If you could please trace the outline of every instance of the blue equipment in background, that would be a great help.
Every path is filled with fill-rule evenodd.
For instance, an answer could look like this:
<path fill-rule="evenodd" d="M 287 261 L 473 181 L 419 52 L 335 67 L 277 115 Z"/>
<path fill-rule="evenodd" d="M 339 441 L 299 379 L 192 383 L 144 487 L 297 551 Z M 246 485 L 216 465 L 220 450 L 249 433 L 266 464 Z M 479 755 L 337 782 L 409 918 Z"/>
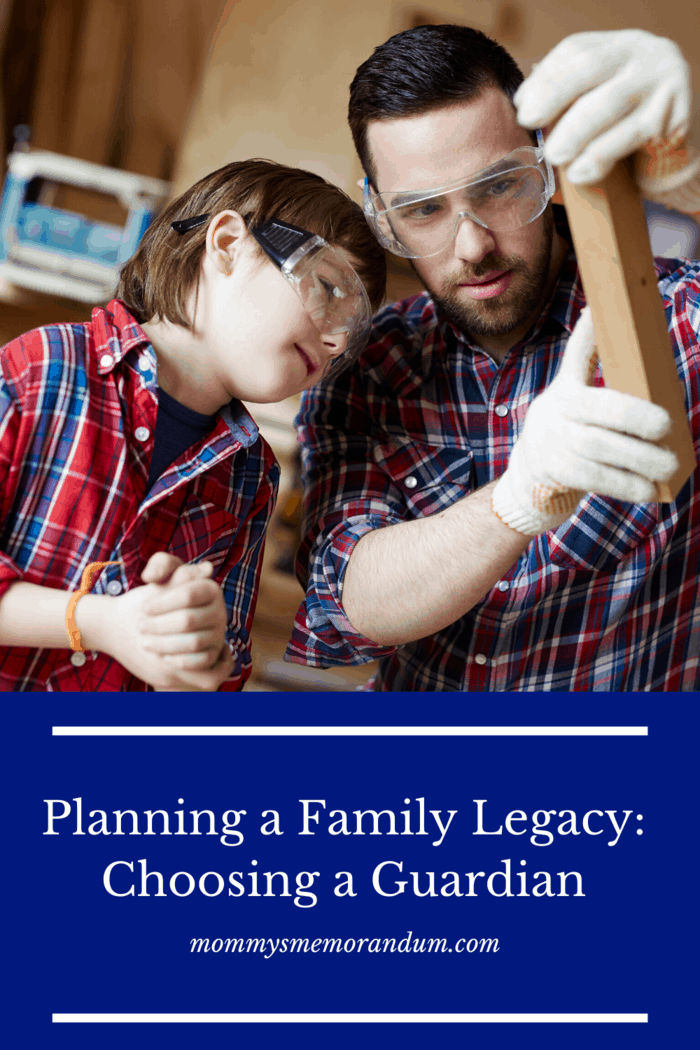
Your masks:
<path fill-rule="evenodd" d="M 134 253 L 155 212 L 168 193 L 169 185 L 160 180 L 50 152 L 19 147 L 8 158 L 8 169 L 0 211 L 0 277 L 15 285 L 76 300 L 98 303 L 108 300 L 116 289 L 120 268 Z M 124 226 L 93 220 L 84 215 L 51 206 L 51 189 L 57 185 L 75 187 L 116 198 L 128 212 Z"/>

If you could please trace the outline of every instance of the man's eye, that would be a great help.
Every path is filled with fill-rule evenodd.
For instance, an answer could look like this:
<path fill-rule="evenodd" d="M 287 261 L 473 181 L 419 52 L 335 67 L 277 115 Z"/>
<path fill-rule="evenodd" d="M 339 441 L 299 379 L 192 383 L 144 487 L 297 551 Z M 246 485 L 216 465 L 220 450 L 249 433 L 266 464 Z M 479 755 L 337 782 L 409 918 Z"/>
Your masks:
<path fill-rule="evenodd" d="M 400 215 L 403 219 L 418 220 L 426 219 L 434 217 L 441 209 L 441 204 L 437 201 L 424 201 L 398 209 Z"/>
<path fill-rule="evenodd" d="M 503 179 L 490 184 L 479 193 L 478 197 L 482 199 L 491 199 L 503 197 L 513 193 L 519 180 L 515 179 Z"/>

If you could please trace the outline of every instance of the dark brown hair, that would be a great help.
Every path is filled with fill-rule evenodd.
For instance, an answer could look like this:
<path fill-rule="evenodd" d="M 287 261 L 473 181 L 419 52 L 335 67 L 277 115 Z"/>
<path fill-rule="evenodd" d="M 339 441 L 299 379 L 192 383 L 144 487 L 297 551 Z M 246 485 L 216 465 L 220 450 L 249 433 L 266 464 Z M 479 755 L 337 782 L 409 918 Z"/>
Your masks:
<path fill-rule="evenodd" d="M 188 297 L 197 284 L 208 224 L 181 235 L 171 229 L 171 221 L 208 213 L 211 217 L 224 210 L 235 210 L 241 214 L 249 228 L 275 217 L 298 226 L 351 253 L 356 261 L 355 267 L 364 285 L 373 308 L 380 307 L 384 295 L 386 278 L 386 264 L 384 254 L 368 227 L 361 209 L 342 190 L 315 174 L 266 160 L 254 159 L 231 163 L 206 176 L 168 205 L 147 229 L 136 253 L 122 268 L 117 294 L 139 323 L 159 318 L 190 328 L 192 322 L 185 311 Z"/>
<path fill-rule="evenodd" d="M 373 121 L 419 115 L 431 109 L 444 107 L 475 98 L 487 87 L 497 87 L 511 99 L 524 77 L 515 61 L 503 47 L 478 30 L 458 25 L 424 25 L 397 34 L 378 47 L 358 69 L 351 85 L 348 118 L 356 149 L 365 172 L 372 182 L 375 178 L 367 138 L 367 125 Z"/>

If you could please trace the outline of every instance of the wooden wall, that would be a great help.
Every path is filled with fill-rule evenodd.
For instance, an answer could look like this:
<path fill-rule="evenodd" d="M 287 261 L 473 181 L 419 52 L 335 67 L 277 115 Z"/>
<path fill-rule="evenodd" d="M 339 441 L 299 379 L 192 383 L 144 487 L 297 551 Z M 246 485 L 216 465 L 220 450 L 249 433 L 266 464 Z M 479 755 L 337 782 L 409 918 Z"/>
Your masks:
<path fill-rule="evenodd" d="M 170 180 L 190 107 L 199 85 L 211 42 L 224 5 L 223 0 L 0 0 L 0 171 L 12 144 L 12 128 L 21 123 L 31 128 L 31 142 L 34 146 Z M 90 314 L 90 305 L 32 293 L 0 281 L 0 339 L 2 343 L 31 328 L 55 321 L 86 319 Z M 91 216 L 106 221 L 124 221 L 119 204 L 92 194 Z M 63 190 L 54 203 L 81 211 L 89 193 Z"/>
<path fill-rule="evenodd" d="M 187 114 L 201 78 L 211 40 L 224 5 L 220 0 L 0 0 L 0 45 L 3 54 L 2 95 L 7 116 L 3 142 L 8 146 L 13 125 L 24 122 L 32 128 L 32 145 L 166 179 L 171 177 Z M 7 20 L 4 47 L 2 39 L 2 15 Z"/>
<path fill-rule="evenodd" d="M 221 18 L 181 150 L 175 176 L 177 187 L 184 188 L 210 169 L 232 160 L 258 155 L 311 168 L 352 191 L 360 173 L 346 121 L 348 87 L 358 65 L 390 35 L 412 25 L 433 22 L 455 22 L 480 28 L 506 45 L 525 73 L 563 37 L 579 31 L 638 27 L 679 41 L 693 69 L 695 83 L 700 83 L 700 34 L 688 30 L 698 22 L 694 5 L 670 5 L 660 0 L 616 0 L 614 6 L 603 0 L 484 0 L 426 0 L 422 2 L 357 0 L 228 0 Z"/>
<path fill-rule="evenodd" d="M 689 33 L 690 19 L 698 20 L 691 5 L 670 5 L 660 0 L 617 0 L 613 6 L 605 0 L 589 0 L 585 5 L 573 0 L 426 0 L 422 2 L 369 0 L 227 0 L 182 143 L 174 178 L 177 191 L 185 188 L 208 171 L 230 161 L 257 155 L 313 170 L 336 183 L 360 201 L 356 183 L 362 173 L 355 154 L 346 119 L 349 86 L 358 65 L 392 34 L 413 25 L 446 22 L 467 24 L 483 30 L 508 48 L 526 74 L 557 42 L 573 32 L 638 27 L 678 40 L 693 68 L 695 83 L 700 83 L 700 33 Z M 389 256 L 389 299 L 400 298 L 419 289 L 408 263 Z"/>

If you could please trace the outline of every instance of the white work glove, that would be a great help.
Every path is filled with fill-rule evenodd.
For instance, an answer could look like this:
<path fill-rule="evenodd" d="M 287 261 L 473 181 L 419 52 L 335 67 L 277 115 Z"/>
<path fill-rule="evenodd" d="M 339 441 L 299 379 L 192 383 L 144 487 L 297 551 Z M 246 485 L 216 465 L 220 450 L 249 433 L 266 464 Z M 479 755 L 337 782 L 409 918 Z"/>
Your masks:
<path fill-rule="evenodd" d="M 492 493 L 492 509 L 503 522 L 519 532 L 532 536 L 558 527 L 571 515 L 579 501 L 588 491 L 639 504 L 656 498 L 655 480 L 670 479 L 678 465 L 675 454 L 652 443 L 668 434 L 671 419 L 664 408 L 612 389 L 589 387 L 596 365 L 596 346 L 590 310 L 586 307 L 568 341 L 558 373 L 548 388 L 530 404 L 522 431 L 513 447 L 506 471 L 499 480 Z"/>
<path fill-rule="evenodd" d="M 545 142 L 545 155 L 552 164 L 570 164 L 566 176 L 572 183 L 594 183 L 606 176 L 616 161 L 635 152 L 650 142 L 687 137 L 691 115 L 691 88 L 689 67 L 676 43 L 640 30 L 577 33 L 560 42 L 536 67 L 514 95 L 519 124 L 532 129 L 549 125 L 570 106 Z M 637 178 L 644 195 L 690 211 L 700 207 L 699 188 L 693 191 L 689 204 L 687 191 L 677 202 L 659 197 L 688 183 L 700 172 L 700 156 L 692 147 L 680 165 L 684 174 L 677 172 L 670 188 L 665 170 L 661 172 L 662 185 L 654 183 L 655 172 L 648 173 L 649 157 L 643 158 L 642 170 L 637 166 Z"/>

